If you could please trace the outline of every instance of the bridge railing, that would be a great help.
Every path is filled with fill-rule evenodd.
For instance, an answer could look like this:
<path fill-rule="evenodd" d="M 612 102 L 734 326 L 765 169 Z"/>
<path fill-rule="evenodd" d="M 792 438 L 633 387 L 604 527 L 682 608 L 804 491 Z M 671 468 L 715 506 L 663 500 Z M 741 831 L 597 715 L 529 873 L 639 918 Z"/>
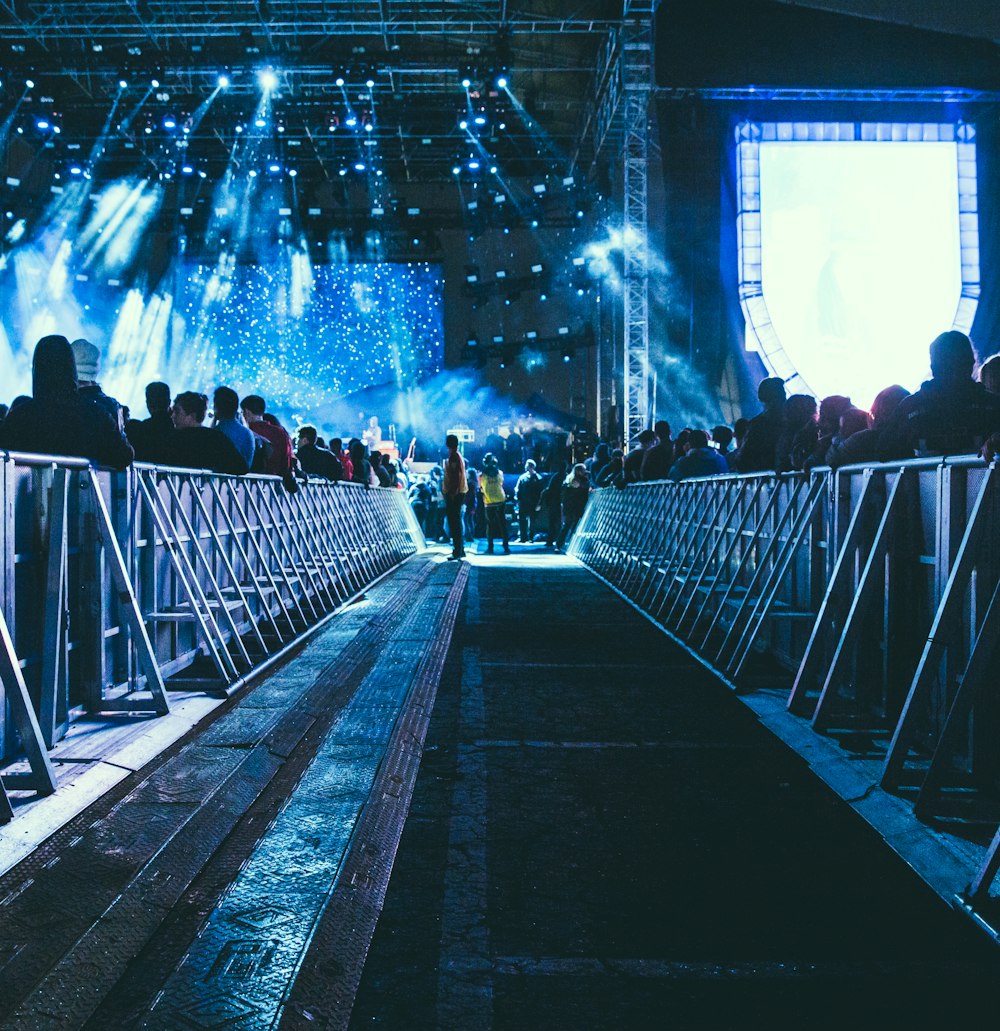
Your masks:
<path fill-rule="evenodd" d="M 997 468 L 973 457 L 815 470 L 808 474 L 726 476 L 700 480 L 638 484 L 593 493 L 570 551 L 743 692 L 763 688 L 787 692 L 787 708 L 864 759 L 879 758 L 881 786 L 913 798 L 918 817 L 978 823 L 997 819 L 992 802 L 1000 788 L 1000 694 L 996 691 L 994 657 L 1000 634 L 1000 542 L 993 531 L 1000 523 Z M 973 883 L 973 894 L 987 891 L 1000 867 L 1000 835 L 996 836 Z"/>
<path fill-rule="evenodd" d="M 94 468 L 80 460 L 0 452 L 0 758 L 26 754 L 30 772 L 3 777 L 7 787 L 51 792 L 55 782 L 47 754 L 79 714 L 109 712 L 167 713 L 171 688 L 227 692 L 381 575 L 425 545 L 404 492 L 311 480 L 291 495 L 276 477 L 238 477 L 141 465 L 120 473 Z M 11 810 L 0 791 L 0 823 Z"/>

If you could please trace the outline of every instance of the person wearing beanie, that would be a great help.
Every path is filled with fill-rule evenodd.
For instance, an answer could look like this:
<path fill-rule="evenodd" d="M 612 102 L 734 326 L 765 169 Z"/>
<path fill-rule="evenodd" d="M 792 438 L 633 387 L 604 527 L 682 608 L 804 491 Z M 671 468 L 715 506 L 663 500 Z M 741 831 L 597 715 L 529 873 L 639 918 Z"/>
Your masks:
<path fill-rule="evenodd" d="M 124 429 L 120 402 L 107 395 L 97 381 L 100 368 L 100 351 L 94 344 L 84 338 L 77 338 L 71 345 L 77 368 L 78 390 L 81 397 L 95 402 L 113 418 L 120 431 Z"/>

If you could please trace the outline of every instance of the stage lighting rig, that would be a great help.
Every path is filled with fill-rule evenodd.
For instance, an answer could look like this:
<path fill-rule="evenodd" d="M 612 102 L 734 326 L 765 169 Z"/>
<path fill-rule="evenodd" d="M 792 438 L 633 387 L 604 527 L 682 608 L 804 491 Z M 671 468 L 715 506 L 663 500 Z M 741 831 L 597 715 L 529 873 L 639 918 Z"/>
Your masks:
<path fill-rule="evenodd" d="M 260 70 L 258 74 L 258 81 L 262 89 L 266 92 L 270 93 L 277 89 L 279 82 L 278 76 L 273 68 L 268 67 Z"/>

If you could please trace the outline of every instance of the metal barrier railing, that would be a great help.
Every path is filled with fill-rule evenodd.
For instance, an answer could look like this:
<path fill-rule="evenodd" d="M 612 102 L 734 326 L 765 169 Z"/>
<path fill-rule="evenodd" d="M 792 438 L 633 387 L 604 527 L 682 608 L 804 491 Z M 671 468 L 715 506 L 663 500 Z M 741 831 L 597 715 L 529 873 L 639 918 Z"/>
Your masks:
<path fill-rule="evenodd" d="M 998 525 L 997 466 L 967 457 L 818 470 L 808 474 L 730 476 L 680 482 L 645 483 L 595 492 L 577 530 L 570 552 L 743 692 L 762 686 L 787 688 L 789 710 L 811 721 L 815 729 L 882 759 L 881 786 L 911 798 L 920 819 L 961 819 L 968 825 L 996 819 L 995 799 L 1000 788 L 1000 707 L 991 688 L 991 665 L 1000 636 L 1000 544 L 988 530 Z M 973 900 L 986 894 L 1000 869 L 1000 832 L 996 833 L 969 890 Z"/>
<path fill-rule="evenodd" d="M 251 673 L 380 576 L 425 545 L 404 492 L 311 480 L 291 495 L 276 477 L 238 477 L 141 465 L 120 473 L 99 469 L 74 459 L 0 452 L 0 758 L 25 755 L 29 772 L 5 775 L 0 784 L 0 823 L 12 817 L 4 786 L 50 793 L 56 782 L 47 753 L 62 737 L 76 714 L 116 712 L 168 713 L 171 687 L 229 693 Z"/>

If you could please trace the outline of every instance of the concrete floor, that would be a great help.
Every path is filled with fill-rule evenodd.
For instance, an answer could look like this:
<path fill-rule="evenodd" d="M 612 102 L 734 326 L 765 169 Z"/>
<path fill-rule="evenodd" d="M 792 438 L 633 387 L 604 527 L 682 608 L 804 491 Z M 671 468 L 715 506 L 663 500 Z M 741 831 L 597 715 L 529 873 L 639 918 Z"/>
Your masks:
<path fill-rule="evenodd" d="M 988 1009 L 999 970 L 995 950 L 952 910 L 722 684 L 581 567 L 559 556 L 516 552 L 513 557 L 476 558 L 441 685 L 411 809 L 353 1013 L 352 1028 L 784 1028 L 970 1025 Z"/>

